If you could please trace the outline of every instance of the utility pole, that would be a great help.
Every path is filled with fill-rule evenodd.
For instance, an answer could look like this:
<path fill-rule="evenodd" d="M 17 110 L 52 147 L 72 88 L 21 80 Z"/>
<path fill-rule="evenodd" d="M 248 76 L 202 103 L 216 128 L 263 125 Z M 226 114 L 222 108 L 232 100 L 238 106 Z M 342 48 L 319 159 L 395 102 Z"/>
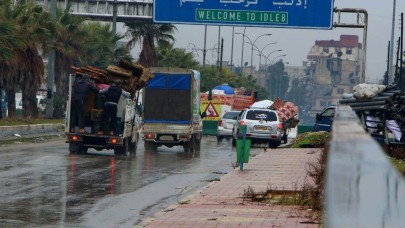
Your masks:
<path fill-rule="evenodd" d="M 113 24 L 112 28 L 114 35 L 116 32 L 117 16 L 117 0 L 114 0 L 113 5 Z"/>
<path fill-rule="evenodd" d="M 391 37 L 390 57 L 389 59 L 388 66 L 389 64 L 388 79 L 388 84 L 390 84 L 394 81 L 392 71 L 392 67 L 393 63 L 392 61 L 394 57 L 394 52 L 393 54 L 394 46 L 394 39 L 395 23 L 396 5 L 396 0 L 393 0 L 393 9 L 392 20 Z"/>
<path fill-rule="evenodd" d="M 220 41 L 221 31 L 221 26 L 218 26 L 218 45 L 217 60 L 217 66 L 219 70 L 220 55 L 220 43 L 221 39 Z"/>
<path fill-rule="evenodd" d="M 222 68 L 223 54 L 223 48 L 224 40 L 222 37 L 221 42 L 221 53 L 220 57 L 219 70 L 219 76 L 221 76 Z"/>
<path fill-rule="evenodd" d="M 48 65 L 47 90 L 47 97 L 46 114 L 47 118 L 53 118 L 53 109 L 54 111 L 53 100 L 54 85 L 55 75 L 55 50 L 53 47 L 50 51 L 48 59 Z M 56 19 L 56 0 L 52 0 L 51 3 L 51 10 L 50 8 L 51 14 L 51 18 L 54 22 Z M 52 40 L 53 42 L 54 40 L 54 36 Z"/>
<path fill-rule="evenodd" d="M 204 39 L 204 43 L 203 56 L 203 67 L 205 67 L 206 58 L 206 54 L 207 50 L 206 51 L 207 39 L 207 25 L 205 25 Z"/>
<path fill-rule="evenodd" d="M 241 74 L 244 75 L 244 67 L 243 63 L 244 49 L 245 37 L 246 27 L 244 27 L 244 29 L 242 41 L 242 46 L 241 61 Z"/>
<path fill-rule="evenodd" d="M 403 13 L 401 13 L 401 28 L 400 45 L 400 67 L 399 71 L 400 79 L 400 83 L 399 87 L 402 91 L 403 90 L 405 89 L 403 84 L 404 82 L 402 73 L 403 69 L 403 25 L 404 27 L 403 18 Z"/>
<path fill-rule="evenodd" d="M 388 44 L 387 59 L 387 67 L 386 74 L 384 76 L 383 84 L 386 85 L 388 85 L 388 79 L 390 64 L 389 66 L 390 59 L 389 61 L 390 57 L 390 48 L 391 44 L 389 40 Z"/>
<path fill-rule="evenodd" d="M 231 61 L 230 66 L 231 64 L 231 71 L 233 68 L 233 56 L 234 42 L 234 25 L 232 28 L 232 36 L 231 51 Z"/>

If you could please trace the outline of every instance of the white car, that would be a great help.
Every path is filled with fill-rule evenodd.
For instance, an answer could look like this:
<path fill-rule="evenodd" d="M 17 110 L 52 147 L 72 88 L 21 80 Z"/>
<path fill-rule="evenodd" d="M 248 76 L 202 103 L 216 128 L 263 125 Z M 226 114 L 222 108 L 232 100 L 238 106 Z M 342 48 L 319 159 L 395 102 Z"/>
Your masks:
<path fill-rule="evenodd" d="M 243 136 L 241 131 L 242 127 L 240 126 L 246 126 L 246 138 L 252 140 L 252 142 L 258 142 L 262 143 L 265 142 L 269 144 L 269 147 L 274 148 L 280 146 L 283 139 L 283 126 L 281 121 L 280 123 L 277 113 L 273 110 L 265 108 L 245 108 L 239 115 L 236 120 L 234 124 L 232 133 L 233 137 L 232 143 L 235 145 L 237 139 L 241 139 Z"/>
<path fill-rule="evenodd" d="M 222 141 L 225 138 L 231 138 L 232 136 L 233 125 L 241 111 L 227 111 L 223 116 L 218 122 L 217 135 L 217 139 L 218 141 Z"/>

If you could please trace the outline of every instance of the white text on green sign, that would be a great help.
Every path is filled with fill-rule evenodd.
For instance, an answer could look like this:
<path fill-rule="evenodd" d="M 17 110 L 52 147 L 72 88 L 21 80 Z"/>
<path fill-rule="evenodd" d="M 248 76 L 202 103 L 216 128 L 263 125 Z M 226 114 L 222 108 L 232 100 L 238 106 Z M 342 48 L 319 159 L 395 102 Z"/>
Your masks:
<path fill-rule="evenodd" d="M 235 10 L 224 10 L 202 9 L 196 9 L 196 21 L 206 21 L 229 22 L 246 22 L 265 23 L 284 24 L 288 24 L 288 12 L 259 11 L 255 11 Z"/>

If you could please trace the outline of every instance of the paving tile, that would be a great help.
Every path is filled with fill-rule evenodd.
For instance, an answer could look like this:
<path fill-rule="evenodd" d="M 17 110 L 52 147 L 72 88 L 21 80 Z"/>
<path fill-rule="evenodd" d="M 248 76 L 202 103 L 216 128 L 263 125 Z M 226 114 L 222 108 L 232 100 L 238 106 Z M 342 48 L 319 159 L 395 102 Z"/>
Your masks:
<path fill-rule="evenodd" d="M 251 202 L 243 199 L 244 192 L 250 187 L 256 192 L 263 192 L 269 189 L 275 190 L 296 191 L 305 181 L 309 181 L 306 172 L 307 167 L 309 162 L 316 162 L 321 152 L 321 149 L 301 149 L 279 148 L 274 150 L 267 150 L 267 152 L 263 152 L 250 159 L 249 163 L 244 164 L 244 171 L 237 168 L 225 175 L 218 181 L 210 183 L 205 189 L 200 192 L 193 195 L 188 204 L 179 205 L 172 211 L 161 213 L 150 222 L 139 225 L 149 227 L 197 227 L 202 228 L 217 227 L 284 227 L 318 227 L 318 224 L 308 224 L 310 213 L 297 206 L 289 206 L 271 205 L 260 203 Z"/>

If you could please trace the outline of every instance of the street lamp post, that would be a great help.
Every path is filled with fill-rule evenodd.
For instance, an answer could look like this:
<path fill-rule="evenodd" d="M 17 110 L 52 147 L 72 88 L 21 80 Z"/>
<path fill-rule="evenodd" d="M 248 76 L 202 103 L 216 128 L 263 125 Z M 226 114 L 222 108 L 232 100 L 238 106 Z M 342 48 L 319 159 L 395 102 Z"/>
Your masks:
<path fill-rule="evenodd" d="M 271 52 L 266 56 L 264 57 L 266 57 L 265 60 L 265 78 L 267 75 L 267 62 L 270 55 L 276 52 L 279 52 L 283 50 L 281 49 L 277 50 L 275 50 Z"/>
<path fill-rule="evenodd" d="M 263 34 L 259 36 L 252 42 L 252 41 L 247 35 L 240 33 L 236 33 L 234 34 L 242 35 L 242 36 L 247 38 L 250 42 L 251 46 L 251 76 L 253 73 L 253 63 L 252 65 L 253 57 L 253 48 L 256 41 L 261 37 L 265 36 L 269 36 L 272 34 Z M 243 52 L 243 47 L 242 50 Z"/>
<path fill-rule="evenodd" d="M 259 50 L 259 80 L 261 77 L 261 69 L 260 71 L 261 63 L 261 58 L 262 56 L 265 57 L 263 53 L 264 49 L 270 45 L 276 44 L 278 42 L 271 42 L 273 43 L 269 43 L 266 45 L 260 50 L 257 49 L 258 52 Z"/>
<path fill-rule="evenodd" d="M 274 63 L 274 62 L 277 58 L 286 56 L 286 54 L 282 54 L 284 55 L 280 55 L 274 58 L 271 62 L 272 66 Z M 276 84 L 278 88 L 277 95 L 280 96 L 280 85 L 277 84 L 277 77 L 276 79 Z M 279 83 L 281 83 L 281 76 L 280 79 L 278 82 Z"/>
<path fill-rule="evenodd" d="M 281 55 L 280 55 L 274 58 L 271 62 L 272 66 L 273 65 L 275 60 L 280 57 L 284 57 L 287 55 L 285 54 Z"/>

